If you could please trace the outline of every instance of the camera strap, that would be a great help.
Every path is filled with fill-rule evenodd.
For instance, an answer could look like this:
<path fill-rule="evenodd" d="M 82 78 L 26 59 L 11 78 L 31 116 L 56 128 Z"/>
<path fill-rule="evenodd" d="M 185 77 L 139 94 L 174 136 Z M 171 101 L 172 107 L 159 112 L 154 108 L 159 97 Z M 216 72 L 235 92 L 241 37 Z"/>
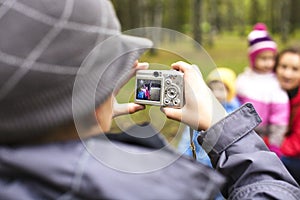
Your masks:
<path fill-rule="evenodd" d="M 196 152 L 196 148 L 193 140 L 193 130 L 190 126 L 189 128 L 190 134 L 190 146 L 194 160 L 197 160 Z"/>

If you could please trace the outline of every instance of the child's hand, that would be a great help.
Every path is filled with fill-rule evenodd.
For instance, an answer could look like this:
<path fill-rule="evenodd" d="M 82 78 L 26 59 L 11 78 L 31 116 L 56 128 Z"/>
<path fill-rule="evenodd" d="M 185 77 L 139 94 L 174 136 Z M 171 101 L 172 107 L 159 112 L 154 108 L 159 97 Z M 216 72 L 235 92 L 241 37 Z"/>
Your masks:
<path fill-rule="evenodd" d="M 146 106 L 138 104 L 134 103 L 129 103 L 119 104 L 115 98 L 113 98 L 113 118 L 122 115 L 127 114 L 131 114 L 136 112 L 140 110 L 144 110 Z"/>
<path fill-rule="evenodd" d="M 136 60 L 133 66 L 129 75 L 123 80 L 119 83 L 118 84 L 118 90 L 117 88 L 114 92 L 114 96 L 116 96 L 121 88 L 133 77 L 135 76 L 136 72 L 136 71 L 141 70 L 145 70 L 149 68 L 149 63 L 145 62 L 141 63 L 138 62 L 138 60 Z"/>
<path fill-rule="evenodd" d="M 221 119 L 226 116 L 226 112 L 220 103 L 216 99 L 212 94 L 203 79 L 200 71 L 197 66 L 193 65 L 180 61 L 172 64 L 172 68 L 180 71 L 184 73 L 185 95 L 185 105 L 180 109 L 170 108 L 166 107 L 162 108 L 162 110 L 168 118 L 183 122 L 190 126 L 196 130 L 205 130 L 209 128 L 213 124 Z"/>
<path fill-rule="evenodd" d="M 113 97 L 113 117 L 115 117 L 126 114 L 131 114 L 137 112 L 137 111 L 145 109 L 145 106 L 143 105 L 138 104 L 134 103 L 129 103 L 119 104 L 115 98 L 116 97 Z M 144 63 L 140 63 L 137 61 L 136 61 L 133 66 L 130 74 L 126 80 L 123 81 L 125 82 L 121 84 L 122 86 L 126 84 L 135 74 L 137 70 L 145 70 L 149 68 L 149 64 L 145 62 Z M 116 95 L 117 94 L 118 90 L 114 92 L 114 95 Z"/>

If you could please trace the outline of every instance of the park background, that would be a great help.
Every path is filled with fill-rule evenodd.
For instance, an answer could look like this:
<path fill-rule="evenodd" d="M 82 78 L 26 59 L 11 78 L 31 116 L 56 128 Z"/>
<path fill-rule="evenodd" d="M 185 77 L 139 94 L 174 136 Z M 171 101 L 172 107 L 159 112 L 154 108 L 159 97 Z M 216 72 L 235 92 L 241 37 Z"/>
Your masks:
<path fill-rule="evenodd" d="M 248 45 L 247 36 L 255 23 L 262 22 L 266 24 L 269 32 L 273 39 L 277 42 L 279 50 L 289 46 L 300 46 L 300 0 L 111 0 L 114 6 L 122 27 L 122 31 L 126 31 L 141 27 L 154 27 L 165 28 L 179 32 L 192 38 L 201 45 L 212 59 L 216 66 L 232 68 L 237 74 L 242 72 L 248 64 L 247 49 Z M 126 117 L 118 117 L 113 123 L 112 132 L 117 132 L 121 129 L 125 129 L 135 123 L 140 124 L 149 123 L 164 134 L 167 139 L 172 145 L 176 146 L 180 137 L 183 128 L 182 124 L 167 119 L 160 113 L 159 108 L 154 108 L 148 105 L 146 110 L 134 114 Z M 140 60 L 152 63 L 160 63 L 167 66 L 178 60 L 178 57 L 166 51 L 154 50 L 146 53 Z M 131 80 L 117 98 L 120 102 L 124 101 L 128 101 L 128 94 L 130 94 L 129 101 L 133 101 L 133 96 L 134 80 Z M 188 49 L 190 53 L 197 57 L 197 51 L 183 41 L 177 41 L 175 43 L 180 45 L 181 50 Z M 158 39 L 163 43 L 171 38 L 159 37 L 161 38 L 150 38 L 153 40 Z M 125 124 L 121 128 L 119 124 Z"/>

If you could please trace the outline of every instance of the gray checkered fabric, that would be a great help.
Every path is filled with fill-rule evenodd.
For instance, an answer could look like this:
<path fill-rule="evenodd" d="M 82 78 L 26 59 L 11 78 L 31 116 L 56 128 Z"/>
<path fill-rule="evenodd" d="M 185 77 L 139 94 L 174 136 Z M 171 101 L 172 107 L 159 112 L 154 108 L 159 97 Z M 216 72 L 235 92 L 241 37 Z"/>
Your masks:
<path fill-rule="evenodd" d="M 128 74 L 133 63 L 143 51 L 152 45 L 149 40 L 122 35 L 120 31 L 120 26 L 110 2 L 105 0 L 28 0 L 24 1 L 10 0 L 0 0 L 0 143 L 16 141 L 42 134 L 55 127 L 68 123 L 73 120 L 72 103 L 72 98 L 82 102 L 78 110 L 82 116 L 91 112 L 92 106 L 86 104 L 84 99 L 92 98 L 88 95 L 95 95 L 94 103 L 99 106 L 112 92 L 121 78 Z M 74 81 L 79 78 L 79 87 L 73 92 Z M 97 88 L 93 87 L 97 82 Z"/>

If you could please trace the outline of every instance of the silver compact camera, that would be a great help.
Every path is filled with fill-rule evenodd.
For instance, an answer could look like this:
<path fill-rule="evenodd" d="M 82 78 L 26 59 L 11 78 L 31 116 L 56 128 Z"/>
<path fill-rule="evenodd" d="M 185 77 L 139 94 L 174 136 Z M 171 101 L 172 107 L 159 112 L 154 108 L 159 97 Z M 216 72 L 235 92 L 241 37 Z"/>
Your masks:
<path fill-rule="evenodd" d="M 140 70 L 136 73 L 135 96 L 135 103 L 161 106 L 170 107 L 175 107 L 179 108 L 184 106 L 184 88 L 183 73 L 175 70 Z"/>

